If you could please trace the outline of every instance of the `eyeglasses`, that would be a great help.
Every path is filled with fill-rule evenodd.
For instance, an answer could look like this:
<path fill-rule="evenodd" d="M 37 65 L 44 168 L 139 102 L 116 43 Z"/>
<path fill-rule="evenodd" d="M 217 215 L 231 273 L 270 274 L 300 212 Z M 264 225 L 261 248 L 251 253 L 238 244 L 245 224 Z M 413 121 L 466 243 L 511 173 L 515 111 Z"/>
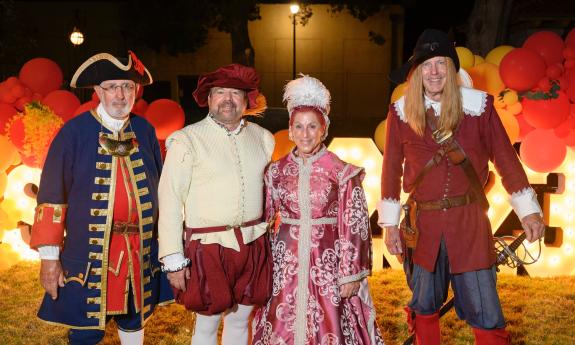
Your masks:
<path fill-rule="evenodd" d="M 122 89 L 123 93 L 132 93 L 136 90 L 136 85 L 133 83 L 124 83 L 119 85 L 117 84 L 113 84 L 106 86 L 99 85 L 100 89 L 101 88 L 109 94 L 114 94 L 116 93 L 118 88 Z"/>

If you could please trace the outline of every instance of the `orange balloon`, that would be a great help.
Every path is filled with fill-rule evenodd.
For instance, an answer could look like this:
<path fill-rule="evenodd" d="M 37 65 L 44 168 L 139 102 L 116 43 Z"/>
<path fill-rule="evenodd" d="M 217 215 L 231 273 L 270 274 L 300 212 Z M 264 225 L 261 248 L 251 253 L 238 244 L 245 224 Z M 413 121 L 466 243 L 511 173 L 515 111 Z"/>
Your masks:
<path fill-rule="evenodd" d="M 511 143 L 517 142 L 519 136 L 520 130 L 519 124 L 517 120 L 513 114 L 507 110 L 503 109 L 496 109 L 499 116 L 509 138 Z"/>
<path fill-rule="evenodd" d="M 275 144 L 274 151 L 272 155 L 272 161 L 275 161 L 285 156 L 290 153 L 293 148 L 295 147 L 295 143 L 289 139 L 289 129 L 284 129 L 279 131 L 274 134 Z"/>
<path fill-rule="evenodd" d="M 498 96 L 500 92 L 505 89 L 505 85 L 502 80 L 499 74 L 499 69 L 496 65 L 486 62 L 479 65 L 473 67 L 469 69 L 468 73 L 469 73 L 473 81 L 474 88 L 482 90 L 494 96 Z"/>

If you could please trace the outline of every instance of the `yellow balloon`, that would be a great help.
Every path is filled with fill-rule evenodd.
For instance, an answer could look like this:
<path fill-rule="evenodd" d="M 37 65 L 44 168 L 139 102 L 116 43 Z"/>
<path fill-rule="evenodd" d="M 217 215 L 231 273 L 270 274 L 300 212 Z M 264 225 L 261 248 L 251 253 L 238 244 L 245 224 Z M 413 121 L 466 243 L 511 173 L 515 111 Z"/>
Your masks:
<path fill-rule="evenodd" d="M 4 193 L 6 187 L 7 181 L 7 176 L 5 172 L 1 171 L 0 172 L 0 197 L 2 197 Z"/>
<path fill-rule="evenodd" d="M 461 68 L 467 69 L 473 67 L 475 63 L 475 56 L 468 48 L 459 46 L 455 48 L 459 59 L 460 65 Z"/>
<path fill-rule="evenodd" d="M 504 56 L 512 50 L 515 48 L 512 46 L 506 45 L 502 45 L 493 49 L 486 55 L 485 60 L 485 61 L 493 64 L 497 66 L 499 66 L 500 63 Z"/>
<path fill-rule="evenodd" d="M 407 86 L 407 82 L 404 82 L 400 84 L 396 86 L 396 87 L 393 91 L 391 97 L 391 103 L 393 103 L 403 96 L 405 93 Z"/>
<path fill-rule="evenodd" d="M 374 135 L 374 140 L 376 145 L 381 152 L 385 151 L 384 150 L 386 138 L 386 120 L 382 120 L 379 125 L 376 127 Z"/>
<path fill-rule="evenodd" d="M 474 66 L 476 66 L 485 62 L 485 60 L 482 56 L 478 55 L 474 55 Z"/>
<path fill-rule="evenodd" d="M 508 106 L 510 106 L 518 102 L 518 95 L 516 91 L 510 89 L 506 89 L 503 98 L 504 103 Z"/>
<path fill-rule="evenodd" d="M 284 129 L 279 131 L 274 134 L 275 144 L 274 151 L 272 155 L 272 161 L 275 161 L 289 154 L 291 150 L 296 146 L 289 138 L 289 129 Z"/>
<path fill-rule="evenodd" d="M 4 229 L 13 229 L 17 227 L 17 223 L 21 220 L 21 216 L 22 214 L 13 200 L 4 199 L 0 205 L 0 208 L 4 211 L 2 212 L 8 216 L 1 221 L 2 225 Z"/>

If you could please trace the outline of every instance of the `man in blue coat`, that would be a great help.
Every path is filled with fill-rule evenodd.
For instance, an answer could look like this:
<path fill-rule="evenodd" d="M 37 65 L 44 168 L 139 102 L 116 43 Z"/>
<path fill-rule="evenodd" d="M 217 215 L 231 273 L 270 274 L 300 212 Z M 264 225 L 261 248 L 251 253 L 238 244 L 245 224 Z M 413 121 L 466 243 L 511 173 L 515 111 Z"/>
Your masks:
<path fill-rule="evenodd" d="M 150 73 L 133 53 L 129 52 L 128 59 L 118 58 L 106 53 L 96 54 L 81 65 L 72 78 L 71 87 L 93 87 L 101 100 L 97 108 L 87 111 L 68 121 L 53 140 L 43 168 L 34 223 L 32 230 L 31 247 L 39 250 L 41 260 L 40 281 L 46 291 L 38 316 L 49 323 L 69 327 L 69 344 L 96 344 L 104 337 L 106 324 L 111 318 L 115 319 L 122 344 L 143 344 L 144 326 L 157 304 L 168 302 L 174 298 L 157 259 L 157 188 L 162 165 L 160 149 L 154 128 L 143 118 L 130 113 L 139 88 L 152 82 Z"/>

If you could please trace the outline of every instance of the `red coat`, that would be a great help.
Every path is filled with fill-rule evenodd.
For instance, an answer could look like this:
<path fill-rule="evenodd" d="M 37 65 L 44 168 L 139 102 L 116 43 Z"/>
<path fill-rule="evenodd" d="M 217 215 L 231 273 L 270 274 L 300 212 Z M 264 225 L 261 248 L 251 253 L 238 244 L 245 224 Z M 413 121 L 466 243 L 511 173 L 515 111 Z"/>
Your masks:
<path fill-rule="evenodd" d="M 419 241 L 413 257 L 414 262 L 429 271 L 433 272 L 442 236 L 445 240 L 452 274 L 488 268 L 495 263 L 495 254 L 490 223 L 488 218 L 477 202 L 468 205 L 445 210 L 421 211 L 418 216 L 417 225 L 420 231 Z M 488 175 L 488 162 L 492 161 L 502 179 L 503 186 L 509 194 L 522 191 L 530 186 L 518 157 L 493 106 L 493 97 L 477 90 L 462 88 L 464 114 L 464 118 L 455 132 L 455 137 L 471 162 L 482 182 L 486 182 Z M 431 136 L 431 131 L 427 127 L 423 137 L 418 136 L 410 127 L 403 116 L 403 98 L 391 105 L 387 120 L 387 133 L 383 165 L 382 188 L 382 199 L 399 204 L 401 179 L 403 175 L 403 190 L 407 191 L 421 170 L 439 148 Z M 451 165 L 445 157 L 440 164 L 429 171 L 416 190 L 414 196 L 417 201 L 427 201 L 462 195 L 469 190 L 469 182 L 461 167 Z"/>

